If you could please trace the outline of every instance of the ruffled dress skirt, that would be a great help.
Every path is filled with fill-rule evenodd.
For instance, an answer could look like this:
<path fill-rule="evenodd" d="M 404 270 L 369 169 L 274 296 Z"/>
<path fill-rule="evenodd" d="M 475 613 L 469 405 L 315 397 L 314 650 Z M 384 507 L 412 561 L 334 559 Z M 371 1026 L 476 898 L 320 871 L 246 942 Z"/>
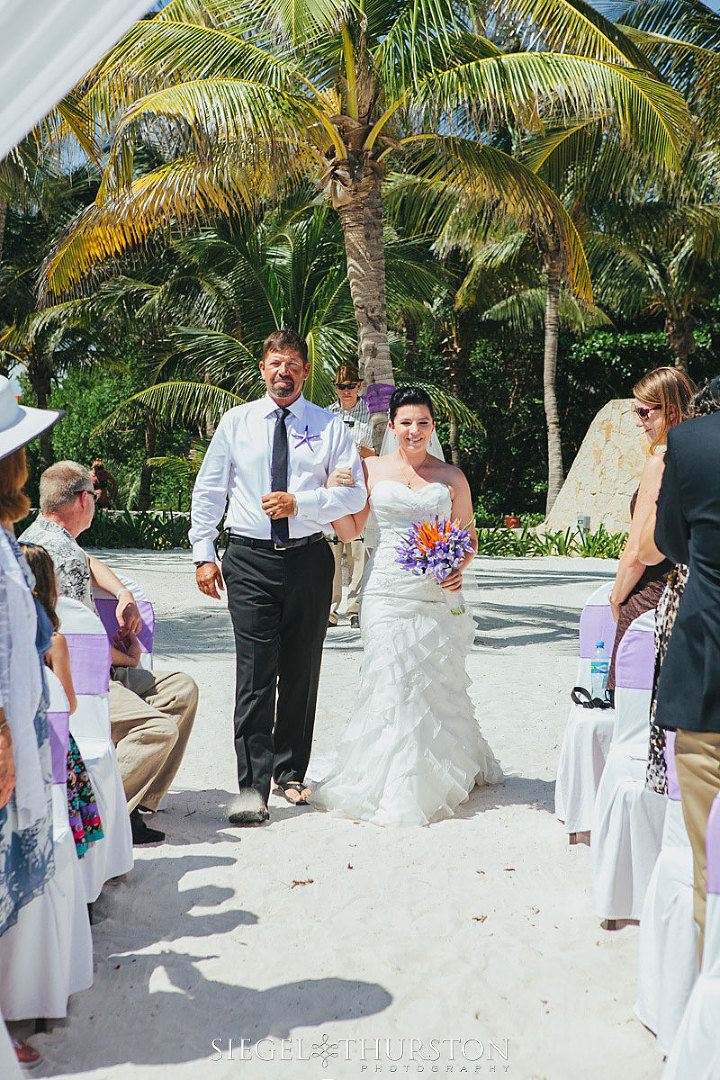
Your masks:
<path fill-rule="evenodd" d="M 451 816 L 476 784 L 498 784 L 504 779 L 502 769 L 481 733 L 468 692 L 470 683 L 465 660 L 474 639 L 474 620 L 465 612 L 461 594 L 444 591 L 434 581 L 415 577 L 396 566 L 393 553 L 392 564 L 385 567 L 369 564 L 361 604 L 361 628 L 364 652 L 356 709 L 340 744 L 332 769 L 314 789 L 312 804 L 342 816 L 388 826 L 420 826 Z"/>

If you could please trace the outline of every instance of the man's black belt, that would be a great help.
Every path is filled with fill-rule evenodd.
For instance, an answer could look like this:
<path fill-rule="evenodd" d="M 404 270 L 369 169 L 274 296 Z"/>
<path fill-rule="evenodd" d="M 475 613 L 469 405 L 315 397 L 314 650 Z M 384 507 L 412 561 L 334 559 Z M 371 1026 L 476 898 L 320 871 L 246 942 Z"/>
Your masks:
<path fill-rule="evenodd" d="M 281 551 L 292 550 L 309 546 L 324 538 L 322 531 L 310 535 L 298 538 L 290 538 L 282 545 L 278 545 L 273 540 L 255 538 L 237 534 L 230 534 L 229 541 L 252 549 Z"/>

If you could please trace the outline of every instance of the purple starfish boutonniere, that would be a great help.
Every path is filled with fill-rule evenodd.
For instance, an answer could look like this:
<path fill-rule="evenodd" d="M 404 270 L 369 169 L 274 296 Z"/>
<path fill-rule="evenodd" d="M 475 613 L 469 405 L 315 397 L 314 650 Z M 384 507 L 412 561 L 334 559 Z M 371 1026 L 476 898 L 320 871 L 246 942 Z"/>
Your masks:
<path fill-rule="evenodd" d="M 308 426 L 306 426 L 303 435 L 294 434 L 293 436 L 296 441 L 295 448 L 298 449 L 305 443 L 311 451 L 314 449 L 312 442 L 320 439 L 322 437 L 318 434 L 310 434 Z"/>

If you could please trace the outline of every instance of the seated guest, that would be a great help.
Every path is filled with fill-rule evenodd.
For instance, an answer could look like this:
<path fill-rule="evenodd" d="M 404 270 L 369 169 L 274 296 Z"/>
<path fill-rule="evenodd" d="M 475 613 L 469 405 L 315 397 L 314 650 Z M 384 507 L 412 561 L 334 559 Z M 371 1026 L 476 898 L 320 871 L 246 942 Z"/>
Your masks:
<path fill-rule="evenodd" d="M 649 443 L 649 455 L 630 505 L 631 525 L 627 543 L 621 555 L 615 580 L 609 600 L 617 626 L 608 681 L 608 690 L 613 691 L 615 686 L 615 660 L 620 642 L 630 624 L 642 613 L 657 608 L 672 565 L 666 560 L 649 568 L 638 558 L 638 541 L 645 522 L 654 509 L 660 484 L 668 431 L 687 417 L 690 399 L 697 389 L 685 373 L 675 368 L 662 367 L 648 373 L 633 388 L 638 427 L 643 429 Z"/>
<path fill-rule="evenodd" d="M 34 595 L 45 611 L 53 628 L 50 650 L 45 654 L 45 662 L 58 678 L 68 700 L 70 716 L 77 709 L 77 701 L 72 680 L 70 657 L 66 639 L 59 631 L 59 620 L 56 612 L 57 588 L 53 564 L 46 550 L 38 545 L 20 545 L 35 579 Z M 67 789 L 68 815 L 78 858 L 82 858 L 91 844 L 103 838 L 104 834 L 93 788 L 78 746 L 70 732 L 67 756 Z"/>
<path fill-rule="evenodd" d="M 658 682 L 656 724 L 667 730 L 676 730 L 675 757 L 684 817 L 693 852 L 694 876 L 694 916 L 700 928 L 700 959 L 703 950 L 707 884 L 705 838 L 708 818 L 715 796 L 720 790 L 720 468 L 720 377 L 716 377 L 696 398 L 696 416 L 670 433 L 658 503 L 653 545 L 643 544 L 643 556 L 650 561 L 657 551 L 676 563 L 688 565 L 687 583 L 681 597 Z"/>
<path fill-rule="evenodd" d="M 118 759 L 130 813 L 134 844 L 151 843 L 164 839 L 163 833 L 144 824 L 139 809 L 157 810 L 180 765 L 196 713 L 198 694 L 195 682 L 181 672 L 151 672 L 138 667 L 140 652 L 136 636 L 141 627 L 140 615 L 132 594 L 103 562 L 86 554 L 77 542 L 77 537 L 90 526 L 94 515 L 96 498 L 90 473 L 86 468 L 70 460 L 53 465 L 40 476 L 40 515 L 21 537 L 22 542 L 42 545 L 53 559 L 59 595 L 80 601 L 96 613 L 92 590 L 93 583 L 118 599 L 116 613 L 120 629 L 112 648 L 110 700 L 111 735 L 117 747 Z"/>

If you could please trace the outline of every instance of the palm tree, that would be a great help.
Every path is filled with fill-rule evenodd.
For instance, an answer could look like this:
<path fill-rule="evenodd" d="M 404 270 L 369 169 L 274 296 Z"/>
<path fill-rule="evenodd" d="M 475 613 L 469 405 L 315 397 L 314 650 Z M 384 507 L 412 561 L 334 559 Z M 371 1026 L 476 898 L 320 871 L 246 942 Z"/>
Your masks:
<path fill-rule="evenodd" d="M 156 230 L 210 215 L 223 215 L 277 193 L 285 182 L 310 177 L 336 209 L 342 230 L 363 376 L 367 382 L 393 383 L 387 328 L 386 274 L 381 185 L 387 162 L 393 157 L 437 188 L 451 187 L 472 205 L 488 199 L 547 237 L 557 271 L 590 301 L 589 279 L 574 226 L 554 193 L 519 161 L 486 141 L 496 123 L 510 119 L 525 131 L 540 127 L 546 111 L 613 115 L 625 144 L 635 143 L 665 166 L 674 166 L 687 124 L 686 109 L 679 95 L 657 80 L 642 55 L 619 31 L 604 31 L 612 41 L 612 58 L 539 52 L 506 53 L 475 32 L 471 9 L 453 0 L 372 0 L 358 5 L 332 0 L 262 0 L 261 4 L 244 0 L 173 0 L 159 15 L 136 26 L 91 75 L 81 103 L 113 137 L 112 150 L 96 203 L 81 215 L 45 265 L 44 288 L 56 295 L 75 287 L 96 264 L 146 240 Z M 162 147 L 167 159 L 159 168 L 134 176 L 134 151 L 139 140 Z M 378 438 L 385 418 L 376 415 Z"/>

